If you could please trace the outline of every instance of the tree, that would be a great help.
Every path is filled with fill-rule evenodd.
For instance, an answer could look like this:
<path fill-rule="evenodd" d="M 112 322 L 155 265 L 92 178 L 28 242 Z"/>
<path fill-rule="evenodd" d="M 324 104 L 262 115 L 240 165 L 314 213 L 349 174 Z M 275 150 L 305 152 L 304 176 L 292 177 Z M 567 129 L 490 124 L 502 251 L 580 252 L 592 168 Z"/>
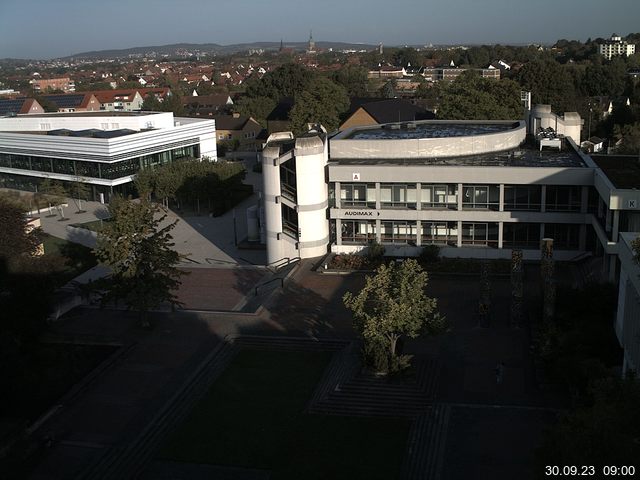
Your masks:
<path fill-rule="evenodd" d="M 75 201 L 78 209 L 76 213 L 83 213 L 86 211 L 82 209 L 82 201 L 88 201 L 91 191 L 89 185 L 81 178 L 76 178 L 75 181 L 70 184 L 69 191 L 70 194 Z"/>
<path fill-rule="evenodd" d="M 319 77 L 313 80 L 305 90 L 296 97 L 294 105 L 290 113 L 290 117 L 292 128 L 297 135 L 306 132 L 306 125 L 309 123 L 320 123 L 329 131 L 334 131 L 340 126 L 340 115 L 348 109 L 349 105 L 349 100 L 345 89 L 326 78 Z"/>
<path fill-rule="evenodd" d="M 575 111 L 577 108 L 576 102 L 577 98 L 575 87 L 568 68 L 563 66 L 552 60 L 535 60 L 524 65 L 517 75 L 517 80 L 524 89 L 532 92 L 532 100 L 534 104 L 550 104 L 554 110 L 559 112 L 570 111 Z"/>
<path fill-rule="evenodd" d="M 62 205 L 64 202 L 67 195 L 67 192 L 62 183 L 48 178 L 39 185 L 39 193 L 43 194 L 49 204 L 49 209 L 51 216 L 55 216 L 55 214 L 51 214 L 51 210 L 52 206 L 57 209 L 62 219 L 64 219 L 64 213 Z"/>
<path fill-rule="evenodd" d="M 271 98 L 262 96 L 256 97 L 245 96 L 241 97 L 235 105 L 235 107 L 241 115 L 254 118 L 263 128 L 266 128 L 267 124 L 266 118 L 276 106 L 277 102 Z"/>
<path fill-rule="evenodd" d="M 334 72 L 331 77 L 332 80 L 346 89 L 347 93 L 350 97 L 365 97 L 368 93 L 368 72 L 364 67 L 356 65 L 345 65 L 345 66 Z"/>
<path fill-rule="evenodd" d="M 97 247 L 94 251 L 98 260 L 112 270 L 111 275 L 95 283 L 95 289 L 99 294 L 103 305 L 111 302 L 124 301 L 128 308 L 138 312 L 141 325 L 149 327 L 148 312 L 163 303 L 168 303 L 173 307 L 181 305 L 175 293 L 180 284 L 180 276 L 186 273 L 176 268 L 181 256 L 174 250 L 170 232 L 175 226 L 176 222 L 161 226 L 167 215 L 158 215 L 159 208 L 145 199 L 138 203 L 115 196 L 109 206 L 111 221 L 106 223 L 99 234 Z"/>
<path fill-rule="evenodd" d="M 344 305 L 353 312 L 355 328 L 364 339 L 365 349 L 365 362 L 373 363 L 389 372 L 396 371 L 406 363 L 407 357 L 398 356 L 397 347 L 398 340 L 402 337 L 416 338 L 423 333 L 434 334 L 443 331 L 446 321 L 437 311 L 437 300 L 426 296 L 425 290 L 428 283 L 428 276 L 415 259 L 407 259 L 400 264 L 390 263 L 379 267 L 374 276 L 367 276 L 365 286 L 357 295 L 347 292 L 343 298 Z M 381 362 L 373 358 L 385 360 Z M 368 356 L 369 351 L 374 356 Z"/>
<path fill-rule="evenodd" d="M 451 120 L 478 120 L 483 119 L 490 120 L 517 119 L 523 116 L 523 108 L 520 102 L 520 87 L 516 82 L 506 79 L 498 80 L 482 78 L 476 72 L 466 71 L 451 83 L 441 86 L 439 90 L 440 102 L 438 113 L 439 118 Z"/>

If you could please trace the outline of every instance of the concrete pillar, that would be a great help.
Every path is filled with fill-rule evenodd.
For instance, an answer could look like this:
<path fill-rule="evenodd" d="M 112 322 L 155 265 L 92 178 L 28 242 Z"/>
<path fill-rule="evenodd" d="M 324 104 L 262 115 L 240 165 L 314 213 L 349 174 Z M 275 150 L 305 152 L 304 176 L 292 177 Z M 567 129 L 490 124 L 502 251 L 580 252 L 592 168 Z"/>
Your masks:
<path fill-rule="evenodd" d="M 503 248 L 503 239 L 504 223 L 502 222 L 498 222 L 498 248 L 501 249 Z M 502 201 L 501 204 L 502 206 Z"/>
<path fill-rule="evenodd" d="M 280 200 L 281 192 L 280 173 L 278 161 L 279 153 L 279 148 L 275 147 L 266 147 L 263 151 L 262 157 L 263 179 L 264 202 L 267 254 L 267 262 L 270 263 L 276 262 L 284 257 L 282 242 L 279 238 L 282 234 L 282 216 Z"/>
<path fill-rule="evenodd" d="M 546 210 L 546 185 L 542 185 L 541 188 L 541 212 L 545 212 Z M 541 238 L 543 238 L 545 236 L 542 234 Z"/>
<path fill-rule="evenodd" d="M 612 235 L 611 240 L 614 242 L 618 242 L 619 225 L 620 215 L 620 210 L 614 210 L 613 213 Z"/>
<path fill-rule="evenodd" d="M 416 246 L 420 247 L 422 245 L 421 242 L 421 221 L 419 220 L 417 220 L 416 225 Z M 418 205 L 420 204 L 418 201 Z"/>
<path fill-rule="evenodd" d="M 381 208 L 381 197 L 380 186 L 380 182 L 376 182 L 375 185 L 375 196 L 376 202 L 375 206 L 376 210 L 380 210 Z"/>
<path fill-rule="evenodd" d="M 457 201 L 458 199 L 457 210 L 461 211 L 462 209 L 463 211 L 463 185 L 464 184 L 460 183 L 458 185 L 458 196 Z"/>
<path fill-rule="evenodd" d="M 504 211 L 505 195 L 505 185 L 501 183 L 499 186 L 499 211 L 502 212 Z M 500 229 L 502 228 L 502 224 L 500 222 Z M 500 238 L 499 242 L 501 243 L 501 235 Z M 498 248 L 502 248 L 501 246 Z"/>
<path fill-rule="evenodd" d="M 335 207 L 339 209 L 340 207 L 341 209 L 341 184 L 340 182 L 336 182 L 334 183 L 335 201 Z"/>
<path fill-rule="evenodd" d="M 342 238 L 341 236 L 342 232 L 342 228 L 341 219 L 336 219 L 335 222 L 336 222 L 335 226 L 336 230 L 336 245 L 340 246 L 341 244 L 342 246 Z"/>
<path fill-rule="evenodd" d="M 581 226 L 580 224 L 579 239 L 579 250 L 583 252 L 584 251 L 586 250 L 586 241 L 587 229 L 587 225 L 583 224 Z"/>
<path fill-rule="evenodd" d="M 375 221 L 375 225 L 376 231 L 375 233 L 376 237 L 376 241 L 381 244 L 381 220 L 377 219 Z M 377 204 L 379 201 L 379 195 L 377 198 Z M 379 184 L 377 184 L 378 188 L 378 193 L 379 191 Z"/>
<path fill-rule="evenodd" d="M 419 181 L 416 185 L 416 210 L 419 211 L 421 210 L 421 184 Z M 420 235 L 417 236 L 420 237 Z"/>
<path fill-rule="evenodd" d="M 457 246 L 458 248 L 462 247 L 462 221 L 458 221 L 457 224 Z"/>

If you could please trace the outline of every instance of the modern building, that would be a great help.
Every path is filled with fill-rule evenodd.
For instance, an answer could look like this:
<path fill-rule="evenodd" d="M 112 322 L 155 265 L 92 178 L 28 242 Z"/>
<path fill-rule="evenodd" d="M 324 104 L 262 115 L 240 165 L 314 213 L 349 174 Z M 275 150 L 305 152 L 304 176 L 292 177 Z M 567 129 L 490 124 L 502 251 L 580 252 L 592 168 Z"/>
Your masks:
<path fill-rule="evenodd" d="M 108 199 L 112 192 L 130 194 L 135 174 L 141 169 L 190 158 L 217 161 L 215 121 L 210 120 L 187 118 L 174 118 L 172 113 L 140 112 L 75 112 L 23 115 L 0 118 L 0 187 L 37 191 L 39 184 L 46 178 L 67 182 L 81 181 L 91 185 L 93 199 Z"/>
<path fill-rule="evenodd" d="M 616 185 L 608 178 L 616 167 L 604 168 L 577 148 L 582 120 L 576 113 L 552 114 L 549 106 L 538 106 L 531 111 L 527 121 L 423 121 L 350 128 L 328 139 L 322 131 L 296 138 L 290 133 L 273 134 L 267 142 L 263 155 L 267 249 L 270 262 L 285 257 L 308 257 L 328 252 L 345 253 L 362 251 L 372 239 L 384 244 L 388 255 L 417 256 L 424 245 L 438 244 L 444 257 L 509 258 L 513 248 L 523 249 L 525 259 L 538 259 L 540 239 L 554 237 L 557 260 L 571 260 L 592 251 L 602 254 L 612 279 L 616 273 L 615 257 L 619 232 L 626 228 L 640 229 L 640 191 Z"/>
<path fill-rule="evenodd" d="M 635 52 L 635 44 L 630 44 L 627 42 L 622 40 L 621 37 L 614 33 L 610 38 L 610 39 L 599 45 L 599 53 L 604 56 L 607 60 L 611 60 L 612 57 L 621 55 L 632 56 Z"/>
<path fill-rule="evenodd" d="M 425 245 L 438 245 L 442 256 L 487 259 L 510 258 L 513 249 L 522 250 L 525 259 L 539 260 L 541 239 L 554 239 L 554 258 L 563 262 L 589 258 L 600 259 L 604 277 L 620 286 L 615 330 L 624 352 L 624 372 L 640 369 L 640 266 L 634 256 L 633 242 L 640 237 L 640 164 L 636 156 L 588 156 L 578 149 L 582 119 L 575 113 L 553 114 L 550 107 L 540 105 L 529 111 L 525 121 L 419 121 L 350 128 L 330 138 L 318 125 L 297 139 L 289 132 L 271 134 L 262 152 L 264 218 L 261 235 L 266 243 L 269 263 L 296 257 L 304 258 L 319 257 L 327 253 L 354 253 L 365 251 L 372 240 L 384 244 L 386 256 L 417 256 Z"/>

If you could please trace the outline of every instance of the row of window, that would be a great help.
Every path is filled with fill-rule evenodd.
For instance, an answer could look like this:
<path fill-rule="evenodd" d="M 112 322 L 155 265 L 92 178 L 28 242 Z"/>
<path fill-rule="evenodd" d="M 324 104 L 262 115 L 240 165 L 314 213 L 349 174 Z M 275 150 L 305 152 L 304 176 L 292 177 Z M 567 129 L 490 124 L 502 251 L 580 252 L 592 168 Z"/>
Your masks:
<path fill-rule="evenodd" d="M 458 222 L 421 222 L 419 228 L 417 222 L 407 221 L 381 221 L 380 226 L 380 241 L 384 243 L 416 245 L 419 235 L 421 245 L 432 244 L 458 246 Z M 541 231 L 540 224 L 528 223 L 503 223 L 503 248 L 538 248 L 541 238 Z M 461 222 L 461 242 L 463 246 L 473 245 L 477 246 L 498 247 L 499 227 L 497 222 Z M 348 220 L 342 220 L 340 234 L 342 244 L 365 244 L 377 238 L 376 221 Z M 554 238 L 554 247 L 562 249 L 578 249 L 580 225 L 574 224 L 544 224 L 544 236 Z"/>
<path fill-rule="evenodd" d="M 417 184 L 391 184 L 381 183 L 380 188 L 380 208 L 403 208 L 416 209 L 418 202 L 422 209 L 435 208 L 458 209 L 458 184 L 422 184 L 418 195 Z M 542 187 L 538 185 L 504 185 L 504 210 L 542 211 Z M 462 206 L 466 209 L 481 209 L 500 210 L 500 185 L 466 185 L 462 186 Z M 582 186 L 546 186 L 545 211 L 579 212 L 581 208 Z M 376 184 L 340 184 L 340 207 L 345 208 L 355 207 L 364 208 L 376 208 Z M 335 191 L 330 189 L 330 196 L 334 199 Z"/>
<path fill-rule="evenodd" d="M 186 158 L 199 158 L 199 145 L 194 146 L 182 147 L 167 151 L 110 163 L 104 163 L 54 158 L 6 154 L 0 153 L 0 167 L 5 167 L 26 170 L 55 173 L 91 178 L 115 179 L 135 174 L 142 168 L 147 168 Z"/>

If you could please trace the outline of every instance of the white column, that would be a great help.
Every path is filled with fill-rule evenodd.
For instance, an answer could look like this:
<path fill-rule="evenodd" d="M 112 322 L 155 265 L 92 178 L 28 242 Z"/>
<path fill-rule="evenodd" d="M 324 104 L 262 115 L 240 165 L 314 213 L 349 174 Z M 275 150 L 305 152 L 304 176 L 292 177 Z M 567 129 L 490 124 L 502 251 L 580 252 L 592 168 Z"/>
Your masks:
<path fill-rule="evenodd" d="M 503 248 L 503 237 L 504 223 L 502 222 L 498 222 L 498 248 L 501 249 Z M 502 201 L 501 204 L 502 206 Z"/>
<path fill-rule="evenodd" d="M 279 155 L 279 149 L 274 147 L 264 149 L 262 159 L 263 176 L 264 198 L 264 209 L 266 228 L 267 263 L 276 262 L 284 257 L 282 241 L 278 238 L 282 233 L 282 216 L 280 200 L 281 192 L 279 164 L 277 160 Z"/>
<path fill-rule="evenodd" d="M 463 208 L 463 185 L 464 184 L 460 183 L 458 185 L 458 199 L 457 210 L 461 211 Z"/>
<path fill-rule="evenodd" d="M 499 211 L 502 212 L 504 211 L 505 188 L 505 185 L 501 183 L 499 186 Z M 502 223 L 500 223 L 500 230 L 502 227 Z M 501 244 L 501 235 L 500 238 L 499 243 Z M 500 244 L 500 248 L 502 248 Z"/>

